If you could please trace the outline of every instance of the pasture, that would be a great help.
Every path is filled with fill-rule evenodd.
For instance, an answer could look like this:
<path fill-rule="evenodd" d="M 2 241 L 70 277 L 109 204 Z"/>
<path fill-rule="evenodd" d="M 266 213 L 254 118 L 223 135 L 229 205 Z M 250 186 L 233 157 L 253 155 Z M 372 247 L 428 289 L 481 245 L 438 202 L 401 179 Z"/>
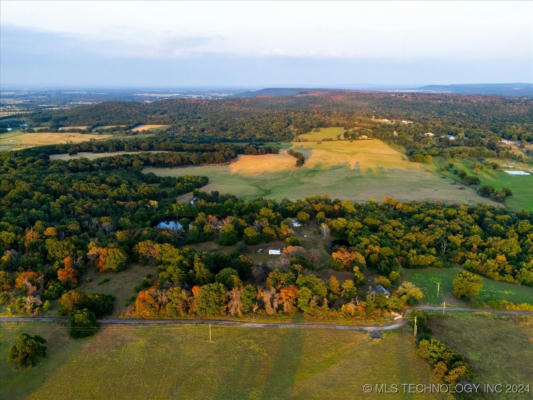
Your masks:
<path fill-rule="evenodd" d="M 382 394 L 363 394 L 362 384 L 410 382 L 436 383 L 428 365 L 417 355 L 411 337 L 401 333 L 388 333 L 381 339 L 374 340 L 364 333 L 320 329 L 212 327 L 212 342 L 210 342 L 207 325 L 121 326 L 103 326 L 96 336 L 76 341 L 67 338 L 67 330 L 57 325 L 25 324 L 0 324 L 0 398 L 19 399 L 110 399 L 114 398 L 147 399 L 382 399 Z M 5 363 L 8 346 L 20 332 L 43 335 L 48 341 L 48 357 L 30 371 L 20 372 Z M 403 394 L 388 394 L 387 399 L 421 399 L 425 397 L 407 397 Z M 432 399 L 446 398 L 436 396 Z"/>
<path fill-rule="evenodd" d="M 90 134 L 70 132 L 49 132 L 27 133 L 17 131 L 0 135 L 0 149 L 5 151 L 10 150 L 18 150 L 31 147 L 56 144 L 77 143 L 93 140 L 98 140 L 110 138 L 112 135 L 97 134 Z"/>
<path fill-rule="evenodd" d="M 465 170 L 470 176 L 477 176 L 480 180 L 482 185 L 490 185 L 499 191 L 506 186 L 512 191 L 513 195 L 504 202 L 510 208 L 517 210 L 523 209 L 533 211 L 533 174 L 529 175 L 511 175 L 505 172 L 506 169 L 510 170 L 517 169 L 515 170 L 533 171 L 533 166 L 530 164 L 520 164 L 521 168 L 512 168 L 506 167 L 507 162 L 502 163 L 498 160 L 502 169 L 494 170 L 486 167 L 480 170 L 474 170 L 472 160 L 466 160 L 460 163 L 456 163 L 458 168 Z M 451 177 L 453 174 L 446 174 Z"/>
<path fill-rule="evenodd" d="M 327 128 L 321 128 L 315 129 L 310 132 L 303 134 L 299 135 L 298 138 L 303 141 L 310 141 L 333 140 L 337 140 L 338 138 L 342 138 L 345 131 L 344 127 L 329 127 Z"/>
<path fill-rule="evenodd" d="M 429 325 L 433 332 L 433 336 L 439 339 L 453 348 L 463 355 L 472 367 L 474 376 L 474 382 L 482 384 L 530 384 L 530 392 L 523 394 L 508 393 L 502 394 L 485 394 L 480 398 L 487 399 L 531 399 L 533 387 L 533 318 L 526 318 L 518 319 L 477 314 L 461 314 L 456 313 L 444 317 L 436 315 L 429 319 Z"/>
<path fill-rule="evenodd" d="M 448 179 L 442 179 L 428 171 L 420 170 L 405 171 L 398 169 L 375 168 L 362 171 L 341 165 L 328 168 L 298 168 L 276 172 L 267 172 L 256 175 L 232 173 L 231 166 L 223 165 L 166 168 L 146 167 L 142 172 L 165 176 L 201 175 L 209 177 L 210 183 L 202 189 L 208 191 L 216 190 L 222 193 L 229 193 L 245 199 L 252 199 L 262 196 L 279 200 L 286 198 L 294 200 L 316 195 L 328 195 L 333 198 L 347 199 L 355 201 L 380 200 L 386 196 L 393 197 L 401 201 L 419 200 L 438 201 L 453 203 L 461 202 L 471 204 L 482 202 L 491 203 L 491 201 L 478 196 L 473 190 L 456 185 Z"/>
<path fill-rule="evenodd" d="M 428 304 L 439 305 L 444 301 L 448 304 L 461 304 L 461 301 L 456 299 L 452 294 L 454 277 L 461 270 L 458 268 L 427 268 L 425 269 L 404 269 L 403 275 L 405 280 L 412 282 L 423 290 L 424 294 L 423 302 Z M 497 281 L 482 277 L 483 284 L 480 294 L 474 300 L 484 302 L 500 300 L 507 300 L 514 303 L 528 303 L 533 304 L 533 287 L 523 286 Z M 440 282 L 440 292 L 437 297 L 437 283 Z"/>
<path fill-rule="evenodd" d="M 169 168 L 145 168 L 144 172 L 164 176 L 200 175 L 209 177 L 211 183 L 203 189 L 207 191 L 216 190 L 222 193 L 230 193 L 245 199 L 251 199 L 262 196 L 279 200 L 286 198 L 294 200 L 316 195 L 329 195 L 333 198 L 347 199 L 356 201 L 379 200 L 387 196 L 396 198 L 401 201 L 417 200 L 440 201 L 453 203 L 460 202 L 472 204 L 481 202 L 494 203 L 477 195 L 473 190 L 454 183 L 452 179 L 440 177 L 418 164 L 409 162 L 404 154 L 379 140 L 322 140 L 334 137 L 343 132 L 343 128 L 325 128 L 298 136 L 310 141 L 292 142 L 292 149 L 304 153 L 306 160 L 300 169 L 295 166 L 296 160 L 284 151 L 279 154 L 253 155 L 243 155 L 228 165 L 216 165 Z"/>

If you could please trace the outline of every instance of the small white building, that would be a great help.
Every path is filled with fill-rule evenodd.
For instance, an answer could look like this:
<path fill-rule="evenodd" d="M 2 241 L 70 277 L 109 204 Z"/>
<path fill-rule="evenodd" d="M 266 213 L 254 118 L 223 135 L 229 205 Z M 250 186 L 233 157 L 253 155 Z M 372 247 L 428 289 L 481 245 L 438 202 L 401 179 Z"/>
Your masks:
<path fill-rule="evenodd" d="M 454 141 L 458 138 L 457 137 L 452 135 L 448 135 L 448 140 L 453 141 Z"/>
<path fill-rule="evenodd" d="M 302 225 L 295 217 L 294 219 L 293 217 L 292 222 L 293 227 L 298 228 L 296 227 L 301 227 Z"/>
<path fill-rule="evenodd" d="M 429 137 L 434 137 L 434 133 L 430 132 L 426 132 L 425 134 L 424 132 L 424 136 Z"/>
<path fill-rule="evenodd" d="M 281 249 L 269 249 L 269 255 L 281 255 Z"/>

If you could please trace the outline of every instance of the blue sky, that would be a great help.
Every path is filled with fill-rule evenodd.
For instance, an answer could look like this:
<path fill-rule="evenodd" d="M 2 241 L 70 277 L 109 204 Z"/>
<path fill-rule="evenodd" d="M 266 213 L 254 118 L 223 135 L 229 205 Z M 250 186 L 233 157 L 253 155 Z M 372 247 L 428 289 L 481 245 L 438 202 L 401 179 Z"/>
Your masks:
<path fill-rule="evenodd" d="M 404 86 L 435 83 L 533 82 L 533 2 L 527 2 L 267 2 L 45 2 L 15 2 L 1 1 L 0 80 L 3 85 L 44 86 L 304 86 L 337 86 L 367 84 Z"/>

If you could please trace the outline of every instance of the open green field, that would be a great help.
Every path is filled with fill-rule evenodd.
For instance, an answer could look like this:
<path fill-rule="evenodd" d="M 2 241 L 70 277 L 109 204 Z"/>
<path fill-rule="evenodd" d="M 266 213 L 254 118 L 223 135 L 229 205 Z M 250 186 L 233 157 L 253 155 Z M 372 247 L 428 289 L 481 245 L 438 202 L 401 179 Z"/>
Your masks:
<path fill-rule="evenodd" d="M 404 269 L 404 279 L 412 282 L 423 290 L 424 294 L 424 298 L 423 302 L 434 305 L 440 305 L 445 300 L 447 304 L 460 303 L 452 294 L 454 277 L 461 270 L 458 268 L 427 268 L 425 269 Z M 483 284 L 480 294 L 475 300 L 486 302 L 493 300 L 506 300 L 515 303 L 529 303 L 533 304 L 533 287 L 522 286 L 504 282 L 488 279 L 482 276 Z M 440 295 L 437 297 L 437 282 L 440 282 Z"/>
<path fill-rule="evenodd" d="M 472 168 L 472 161 L 468 160 L 456 165 L 461 169 L 465 170 L 470 176 L 477 176 L 480 180 L 482 185 L 488 185 L 492 186 L 499 191 L 506 186 L 512 191 L 513 195 L 506 200 L 505 204 L 510 208 L 517 210 L 523 209 L 533 211 L 533 174 L 521 176 L 508 174 L 503 170 L 511 170 L 515 169 L 520 170 L 529 171 L 533 170 L 533 166 L 529 165 L 524 168 L 518 168 L 506 167 L 506 162 L 501 165 L 502 170 L 493 170 L 488 168 L 484 168 L 480 171 L 476 173 Z M 453 176 L 449 172 L 448 176 Z"/>
<path fill-rule="evenodd" d="M 0 151 L 19 150 L 25 148 L 55 144 L 76 143 L 94 140 L 106 139 L 112 135 L 79 133 L 75 132 L 50 132 L 28 133 L 17 131 L 14 132 L 6 133 L 0 135 Z"/>
<path fill-rule="evenodd" d="M 511 318 L 474 314 L 456 314 L 443 317 L 431 317 L 429 322 L 433 335 L 462 354 L 473 368 L 474 382 L 482 384 L 530 384 L 530 393 L 522 394 L 505 393 L 501 394 L 486 394 L 478 398 L 491 399 L 531 399 L 533 395 L 533 322 L 531 318 L 527 319 L 515 320 Z"/>
<path fill-rule="evenodd" d="M 409 171 L 379 168 L 363 172 L 344 166 L 336 166 L 328 169 L 316 168 L 310 169 L 306 168 L 255 175 L 232 173 L 230 166 L 214 166 L 204 166 L 165 168 L 147 167 L 142 172 L 165 176 L 201 175 L 209 177 L 211 183 L 202 189 L 208 191 L 216 190 L 222 193 L 229 193 L 245 199 L 251 199 L 262 196 L 280 200 L 284 198 L 297 199 L 328 193 L 332 198 L 348 199 L 356 201 L 379 200 L 386 196 L 393 197 L 401 201 L 418 200 L 437 200 L 445 202 L 462 202 L 471 204 L 491 201 L 478 196 L 473 190 L 452 184 L 450 180 L 441 178 L 425 170 Z"/>
<path fill-rule="evenodd" d="M 85 399 L 283 399 L 383 399 L 383 394 L 363 394 L 362 384 L 413 382 L 436 383 L 429 367 L 416 353 L 410 336 L 399 333 L 386 334 L 382 339 L 373 340 L 366 334 L 346 331 L 282 328 L 270 328 L 262 329 L 212 326 L 212 343 L 208 339 L 208 327 L 189 325 L 151 326 L 104 326 L 94 337 L 75 341 L 68 339 L 66 330 L 56 325 L 30 324 L 0 324 L 0 398 L 13 400 L 26 398 L 44 400 Z M 49 356 L 36 367 L 26 372 L 17 371 L 5 362 L 8 346 L 20 332 L 43 335 L 48 341 Z M 400 394 L 389 394 L 386 399 L 423 399 L 429 397 Z M 430 399 L 446 398 L 434 396 Z"/>
<path fill-rule="evenodd" d="M 340 140 L 320 141 L 326 138 L 335 138 L 344 128 L 324 128 L 299 136 L 309 141 L 291 143 L 294 150 L 302 152 L 307 160 L 301 168 L 295 167 L 295 159 L 286 153 L 261 155 L 242 155 L 235 161 L 227 165 L 217 165 L 169 168 L 145 168 L 144 172 L 164 176 L 200 175 L 209 177 L 210 183 L 204 190 L 216 190 L 222 193 L 230 193 L 245 199 L 251 199 L 262 196 L 279 200 L 286 198 L 294 200 L 311 196 L 328 194 L 332 197 L 357 201 L 380 200 L 384 197 L 393 197 L 401 201 L 417 200 L 440 201 L 454 203 L 460 202 L 472 204 L 482 202 L 496 204 L 479 196 L 471 189 L 455 183 L 452 179 L 439 176 L 435 172 L 416 163 L 409 162 L 402 152 L 377 139 L 369 140 Z"/>

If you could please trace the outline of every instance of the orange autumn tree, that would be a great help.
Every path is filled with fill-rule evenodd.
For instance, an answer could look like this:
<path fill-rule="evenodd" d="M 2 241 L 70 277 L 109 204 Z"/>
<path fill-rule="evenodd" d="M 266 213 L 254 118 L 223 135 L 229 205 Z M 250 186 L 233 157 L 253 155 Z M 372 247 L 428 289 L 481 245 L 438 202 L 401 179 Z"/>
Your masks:
<path fill-rule="evenodd" d="M 283 308 L 283 312 L 288 314 L 292 314 L 297 311 L 296 304 L 297 299 L 298 295 L 298 289 L 295 285 L 291 285 L 280 289 L 279 297 Z"/>
<path fill-rule="evenodd" d="M 20 273 L 17 277 L 15 281 L 15 287 L 18 289 L 26 289 L 30 297 L 36 290 L 37 292 L 38 286 L 42 286 L 42 274 L 34 271 L 25 271 Z"/>
<path fill-rule="evenodd" d="M 92 245 L 87 253 L 87 256 L 90 262 L 101 272 L 110 270 L 115 272 L 123 269 L 126 265 L 127 259 L 127 255 L 121 250 L 117 248 L 112 248 L 97 247 Z"/>
<path fill-rule="evenodd" d="M 156 302 L 154 298 L 155 294 L 155 288 L 151 288 L 139 291 L 135 301 L 135 312 L 137 316 L 144 317 L 150 317 L 156 315 Z"/>
<path fill-rule="evenodd" d="M 362 255 L 356 251 L 351 252 L 345 248 L 341 248 L 337 251 L 332 253 L 332 257 L 334 264 L 337 268 L 347 270 L 351 270 L 355 266 L 359 266 L 361 267 L 366 265 L 366 261 L 363 255 Z"/>
<path fill-rule="evenodd" d="M 71 256 L 66 256 L 63 261 L 64 267 L 57 270 L 57 276 L 59 281 L 64 284 L 70 282 L 75 285 L 77 282 L 77 271 L 73 267 L 73 261 Z"/>
<path fill-rule="evenodd" d="M 31 231 L 27 231 L 24 237 L 25 241 L 24 240 L 24 244 L 26 248 L 28 247 L 34 242 L 40 238 L 40 237 L 39 233 L 33 230 L 29 230 Z"/>
<path fill-rule="evenodd" d="M 159 254 L 159 245 L 150 240 L 146 240 L 138 243 L 134 246 L 134 252 L 138 255 L 140 260 L 143 262 L 152 264 L 156 262 L 158 258 Z"/>
<path fill-rule="evenodd" d="M 341 248 L 337 251 L 332 253 L 332 257 L 335 263 L 339 268 L 340 269 L 351 269 L 350 267 L 352 266 L 355 261 L 355 254 L 351 252 L 344 248 Z"/>
<path fill-rule="evenodd" d="M 98 247 L 94 247 L 90 248 L 87 254 L 88 259 L 92 262 L 95 267 L 101 272 L 105 271 L 106 268 L 107 250 L 106 248 Z"/>

